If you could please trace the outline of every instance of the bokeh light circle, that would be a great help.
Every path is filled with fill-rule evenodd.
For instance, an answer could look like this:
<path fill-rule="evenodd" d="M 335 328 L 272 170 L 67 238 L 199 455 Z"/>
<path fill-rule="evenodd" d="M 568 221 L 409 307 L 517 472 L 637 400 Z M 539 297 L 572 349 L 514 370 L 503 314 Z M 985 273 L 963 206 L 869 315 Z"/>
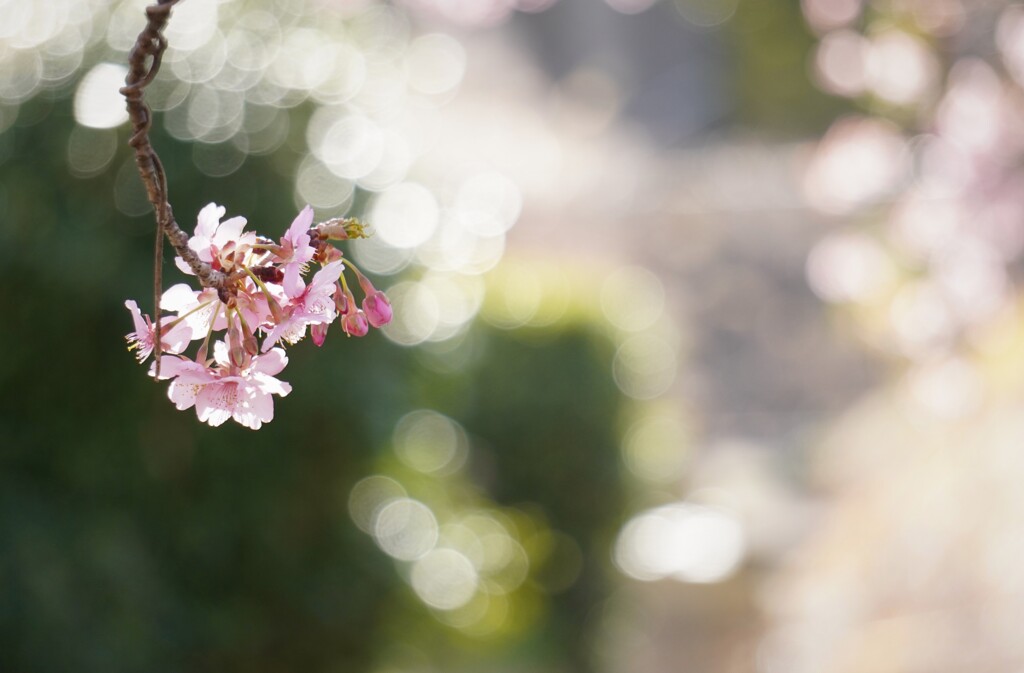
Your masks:
<path fill-rule="evenodd" d="M 79 84 L 74 95 L 73 108 L 75 120 L 82 126 L 100 129 L 114 128 L 128 120 L 128 115 L 124 99 L 118 91 L 124 84 L 128 70 L 124 65 L 109 63 L 98 63 L 83 78 Z"/>
<path fill-rule="evenodd" d="M 406 561 L 414 560 L 424 555 L 434 547 L 438 537 L 438 524 L 433 512 L 421 502 L 410 498 L 398 498 L 383 506 L 376 516 L 373 527 L 373 537 L 378 546 L 386 553 L 396 559 Z"/>
<path fill-rule="evenodd" d="M 478 585 L 478 576 L 473 566 L 463 554 L 451 549 L 436 549 L 426 554 L 413 565 L 410 578 L 413 589 L 424 602 L 432 607 L 442 610 L 454 610 L 466 604 L 472 599 Z"/>
<path fill-rule="evenodd" d="M 377 234 L 388 244 L 401 248 L 411 248 L 422 244 L 432 236 L 438 225 L 440 213 L 435 195 L 423 185 L 408 181 L 392 188 L 378 196 L 372 209 L 371 219 L 374 223 Z"/>

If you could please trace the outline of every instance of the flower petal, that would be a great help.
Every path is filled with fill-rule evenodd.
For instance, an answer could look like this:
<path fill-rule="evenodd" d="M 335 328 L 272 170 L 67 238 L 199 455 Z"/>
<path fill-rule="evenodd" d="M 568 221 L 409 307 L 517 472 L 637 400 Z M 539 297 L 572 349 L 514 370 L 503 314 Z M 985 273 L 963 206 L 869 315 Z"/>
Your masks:
<path fill-rule="evenodd" d="M 283 288 L 288 297 L 293 298 L 300 297 L 305 290 L 305 286 L 300 277 L 301 271 L 301 264 L 297 263 L 292 263 L 285 265 L 284 271 Z"/>
<path fill-rule="evenodd" d="M 282 348 L 275 348 L 267 352 L 254 358 L 252 366 L 252 371 L 267 375 L 272 377 L 279 373 L 284 369 L 288 362 L 288 356 Z"/>
<path fill-rule="evenodd" d="M 286 342 L 292 344 L 296 343 L 304 337 L 307 323 L 301 314 L 295 313 L 287 317 L 280 323 L 274 326 L 265 338 L 262 348 L 262 353 L 267 353 L 278 341 L 283 339 Z"/>
<path fill-rule="evenodd" d="M 203 365 L 183 357 L 172 355 L 163 355 L 161 359 L 161 366 L 160 379 L 175 378 L 186 383 L 199 383 L 204 384 L 216 381 L 217 377 L 213 371 Z"/>
<path fill-rule="evenodd" d="M 160 309 L 173 312 L 180 312 L 192 307 L 197 304 L 196 298 L 199 293 L 183 282 L 172 286 L 165 291 L 162 296 L 160 302 Z"/>
<path fill-rule="evenodd" d="M 211 202 L 200 211 L 197 220 L 197 225 L 195 231 L 195 236 L 208 239 L 212 238 L 217 229 L 221 219 L 226 212 L 226 208 Z"/>
<path fill-rule="evenodd" d="M 233 415 L 238 401 L 238 382 L 216 382 L 204 386 L 197 396 L 195 404 L 199 420 L 215 427 L 220 425 Z"/>
<path fill-rule="evenodd" d="M 236 216 L 220 224 L 216 232 L 212 238 L 212 243 L 219 248 L 223 248 L 229 242 L 237 241 L 241 235 L 247 220 L 240 216 Z"/>
<path fill-rule="evenodd" d="M 214 342 L 213 349 L 214 359 L 218 365 L 227 368 L 231 365 L 228 347 L 224 341 L 219 340 Z"/>
<path fill-rule="evenodd" d="M 166 330 L 161 340 L 163 352 L 176 354 L 184 351 L 188 346 L 192 338 L 192 330 L 187 323 L 183 322 L 168 330 Z"/>
<path fill-rule="evenodd" d="M 274 414 L 273 400 L 270 394 L 262 392 L 258 392 L 250 398 L 249 404 L 251 411 L 263 422 L 269 422 L 273 420 Z"/>
<path fill-rule="evenodd" d="M 187 383 L 177 379 L 171 382 L 168 391 L 168 396 L 178 410 L 185 410 L 193 406 L 196 402 L 197 395 L 205 386 L 204 384 L 192 383 Z"/>
<path fill-rule="evenodd" d="M 254 387 L 246 386 L 245 394 L 241 397 L 233 415 L 234 420 L 244 426 L 257 431 L 264 422 L 270 422 L 273 418 L 273 402 L 271 396 L 258 390 Z"/>
<path fill-rule="evenodd" d="M 174 261 L 178 269 L 187 275 L 195 275 L 195 274 L 186 262 L 180 256 L 176 256 Z"/>
<path fill-rule="evenodd" d="M 285 238 L 289 240 L 294 244 L 299 245 L 298 238 L 307 233 L 314 219 L 314 211 L 310 205 L 306 205 L 293 221 L 286 233 Z"/>
<path fill-rule="evenodd" d="M 132 318 L 136 334 L 140 336 L 144 335 L 148 332 L 148 327 L 144 320 L 136 302 L 130 299 L 125 301 L 125 306 L 130 311 Z"/>
<path fill-rule="evenodd" d="M 254 386 L 264 393 L 271 394 L 275 394 L 282 397 L 286 396 L 291 392 L 292 388 L 289 383 L 281 381 L 272 376 L 258 372 L 254 372 L 251 378 Z"/>
<path fill-rule="evenodd" d="M 314 276 L 310 285 L 318 291 L 322 292 L 333 285 L 339 278 L 343 270 L 344 264 L 344 260 L 337 260 L 326 265 L 319 270 Z"/>

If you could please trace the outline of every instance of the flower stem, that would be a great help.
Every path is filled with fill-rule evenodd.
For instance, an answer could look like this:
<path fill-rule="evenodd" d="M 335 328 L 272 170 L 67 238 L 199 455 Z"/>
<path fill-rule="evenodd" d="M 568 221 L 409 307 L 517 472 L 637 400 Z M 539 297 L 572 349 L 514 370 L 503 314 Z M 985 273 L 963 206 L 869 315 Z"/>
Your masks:
<path fill-rule="evenodd" d="M 211 318 L 206 336 L 197 353 L 196 362 L 205 366 L 207 359 L 209 348 L 209 344 L 214 328 L 216 321 L 219 316 L 223 303 L 219 303 L 213 312 Z"/>
<path fill-rule="evenodd" d="M 234 310 L 243 329 L 243 345 L 246 351 L 251 355 L 256 355 L 258 352 L 258 344 L 249 327 L 242 311 L 237 305 Z"/>
<path fill-rule="evenodd" d="M 189 316 L 206 307 L 212 303 L 212 300 L 211 300 L 198 305 L 169 323 L 162 328 L 164 332 L 171 330 Z M 164 334 L 161 331 L 161 336 Z"/>

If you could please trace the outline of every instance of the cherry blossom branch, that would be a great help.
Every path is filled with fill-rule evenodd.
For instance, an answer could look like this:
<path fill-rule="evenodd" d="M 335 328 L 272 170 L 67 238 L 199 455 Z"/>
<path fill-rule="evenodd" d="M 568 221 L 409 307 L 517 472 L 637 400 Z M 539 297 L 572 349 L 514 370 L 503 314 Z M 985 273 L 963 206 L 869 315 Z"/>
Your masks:
<path fill-rule="evenodd" d="M 161 32 L 169 19 L 172 7 L 180 0 L 158 0 L 157 4 L 146 7 L 148 24 L 140 34 L 129 56 L 129 72 L 126 78 L 126 85 L 119 91 L 125 96 L 133 131 L 129 144 L 135 151 L 137 165 L 149 199 L 155 210 L 157 224 L 178 253 L 198 277 L 202 285 L 222 291 L 227 288 L 227 275 L 213 269 L 210 264 L 202 261 L 188 246 L 189 237 L 175 221 L 168 199 L 166 178 L 162 164 L 150 142 L 148 134 L 152 121 L 152 112 L 144 100 L 144 90 L 153 80 L 158 72 L 167 43 Z"/>
<path fill-rule="evenodd" d="M 273 396 L 286 396 L 292 387 L 274 376 L 289 362 L 282 345 L 296 343 L 309 333 L 315 345 L 323 345 L 330 324 L 337 319 L 346 336 L 364 337 L 371 327 L 382 327 L 392 320 L 391 302 L 330 242 L 367 237 L 366 226 L 355 218 L 334 218 L 313 226 L 313 207 L 304 207 L 279 242 L 244 230 L 245 218 L 237 217 L 221 222 L 225 209 L 211 202 L 198 215 L 194 237 L 185 233 L 176 222 L 169 202 L 166 175 L 149 137 L 153 114 L 144 100 L 144 91 L 157 75 L 167 43 L 162 33 L 178 0 L 158 0 L 146 9 L 147 23 L 129 54 L 129 68 L 123 89 L 133 131 L 128 144 L 133 148 L 139 173 L 154 210 L 157 228 L 154 267 L 154 321 L 142 313 L 133 299 L 125 302 L 133 318 L 134 330 L 125 336 L 140 363 L 155 355 L 150 374 L 157 380 L 172 379 L 167 395 L 179 410 L 195 407 L 198 419 L 216 427 L 231 418 L 252 430 L 273 419 Z M 196 275 L 203 290 L 195 291 L 187 284 L 178 284 L 162 292 L 162 246 L 165 235 L 175 249 L 180 270 Z M 344 276 L 348 267 L 355 275 L 364 298 L 360 309 Z M 202 340 L 193 360 L 184 355 L 192 340 Z M 310 272 L 311 262 L 321 265 L 308 284 L 302 278 Z M 162 311 L 175 312 L 163 324 Z M 226 330 L 223 339 L 213 339 L 214 333 Z"/>
<path fill-rule="evenodd" d="M 198 277 L 202 286 L 216 289 L 224 301 L 228 294 L 227 275 L 213 268 L 188 247 L 189 237 L 175 221 L 168 197 L 166 176 L 161 162 L 149 139 L 149 132 L 152 122 L 152 110 L 144 100 L 144 89 L 156 78 L 167 43 L 162 32 L 170 17 L 171 9 L 180 0 L 158 0 L 157 3 L 146 8 L 147 25 L 139 35 L 129 55 L 129 71 L 120 93 L 125 96 L 133 133 L 128 142 L 135 152 L 137 166 L 149 200 L 154 208 L 157 230 L 154 252 L 154 296 L 157 334 L 162 333 L 159 303 L 162 285 L 163 235 L 167 237 L 178 254 Z M 159 368 L 161 344 L 158 337 L 156 346 L 157 367 Z"/>

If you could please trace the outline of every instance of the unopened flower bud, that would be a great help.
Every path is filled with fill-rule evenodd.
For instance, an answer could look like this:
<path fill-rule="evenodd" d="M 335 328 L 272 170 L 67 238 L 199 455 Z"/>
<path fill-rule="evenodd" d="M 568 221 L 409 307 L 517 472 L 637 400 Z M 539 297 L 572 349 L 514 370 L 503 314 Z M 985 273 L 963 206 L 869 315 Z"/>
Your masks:
<path fill-rule="evenodd" d="M 365 225 L 356 218 L 336 218 L 324 222 L 316 227 L 316 231 L 322 236 L 328 239 L 339 240 L 366 238 L 368 237 L 366 230 Z"/>
<path fill-rule="evenodd" d="M 368 333 L 369 327 L 365 314 L 360 310 L 356 310 L 348 313 L 341 318 L 342 329 L 351 336 L 362 337 Z"/>
<path fill-rule="evenodd" d="M 362 303 L 362 307 L 369 322 L 374 328 L 379 328 L 387 324 L 392 320 L 393 312 L 390 302 L 384 292 L 377 290 L 371 294 L 367 295 Z"/>
<path fill-rule="evenodd" d="M 246 364 L 247 356 L 246 352 L 242 346 L 238 345 L 234 345 L 229 348 L 229 359 L 233 366 L 240 368 L 244 368 Z"/>
<path fill-rule="evenodd" d="M 229 326 L 227 335 L 228 339 L 229 353 L 228 353 L 231 363 L 236 367 L 243 368 L 246 364 L 246 353 L 247 349 L 244 345 L 246 335 L 244 335 L 240 323 Z"/>
<path fill-rule="evenodd" d="M 246 353 L 247 353 L 251 356 L 257 356 L 259 348 L 257 340 L 255 336 L 251 334 L 245 334 L 243 341 L 243 347 Z"/>
<path fill-rule="evenodd" d="M 269 310 L 275 323 L 280 324 L 284 319 L 282 310 L 278 302 L 269 293 L 265 293 L 266 298 Z"/>
<path fill-rule="evenodd" d="M 352 303 L 350 300 L 350 293 L 344 290 L 340 283 L 336 283 L 336 289 L 333 296 L 338 314 L 343 316 L 347 314 Z"/>
<path fill-rule="evenodd" d="M 329 327 L 329 323 L 315 323 L 310 326 L 311 337 L 315 345 L 319 347 L 324 343 L 327 333 Z"/>

